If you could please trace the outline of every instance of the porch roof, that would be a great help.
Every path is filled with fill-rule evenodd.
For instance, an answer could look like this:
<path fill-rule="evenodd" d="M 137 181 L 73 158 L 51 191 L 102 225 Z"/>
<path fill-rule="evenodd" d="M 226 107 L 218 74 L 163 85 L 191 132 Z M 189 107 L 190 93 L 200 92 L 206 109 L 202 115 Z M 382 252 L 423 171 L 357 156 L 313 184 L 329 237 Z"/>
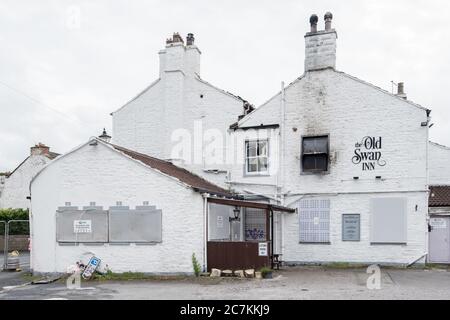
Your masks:
<path fill-rule="evenodd" d="M 429 203 L 429 207 L 450 207 L 450 186 L 431 186 L 430 188 Z"/>
<path fill-rule="evenodd" d="M 251 208 L 264 209 L 274 211 L 279 211 L 289 213 L 295 213 L 296 211 L 295 209 L 268 203 L 262 203 L 246 201 L 242 200 L 230 199 L 219 198 L 209 197 L 207 202 L 213 203 L 232 206 L 246 207 Z"/>

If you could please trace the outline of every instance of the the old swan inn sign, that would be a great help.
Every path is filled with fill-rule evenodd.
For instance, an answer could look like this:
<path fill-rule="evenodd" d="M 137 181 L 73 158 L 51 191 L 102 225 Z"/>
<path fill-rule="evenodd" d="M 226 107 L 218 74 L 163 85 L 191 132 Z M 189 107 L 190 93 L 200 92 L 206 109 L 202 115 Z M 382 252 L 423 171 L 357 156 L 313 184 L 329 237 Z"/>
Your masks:
<path fill-rule="evenodd" d="M 361 164 L 363 171 L 371 171 L 375 170 L 377 166 L 382 167 L 386 165 L 386 161 L 382 160 L 382 137 L 375 137 L 365 136 L 361 142 L 357 142 L 355 145 L 354 155 L 352 159 L 353 164 L 357 165 Z"/>

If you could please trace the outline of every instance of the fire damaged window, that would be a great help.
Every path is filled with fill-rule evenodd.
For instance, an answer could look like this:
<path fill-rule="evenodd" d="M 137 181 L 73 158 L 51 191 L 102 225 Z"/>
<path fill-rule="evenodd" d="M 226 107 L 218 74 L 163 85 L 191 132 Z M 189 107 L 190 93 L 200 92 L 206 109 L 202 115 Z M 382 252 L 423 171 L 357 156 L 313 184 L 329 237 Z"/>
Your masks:
<path fill-rule="evenodd" d="M 302 137 L 302 152 L 301 156 L 302 170 L 304 172 L 310 172 L 315 173 L 320 172 L 324 172 L 328 171 L 329 149 L 329 141 L 328 136 L 317 136 L 313 137 Z"/>
<path fill-rule="evenodd" d="M 245 173 L 250 175 L 253 174 L 268 174 L 268 140 L 256 140 L 252 141 L 245 141 L 245 153 L 246 157 L 245 166 Z"/>

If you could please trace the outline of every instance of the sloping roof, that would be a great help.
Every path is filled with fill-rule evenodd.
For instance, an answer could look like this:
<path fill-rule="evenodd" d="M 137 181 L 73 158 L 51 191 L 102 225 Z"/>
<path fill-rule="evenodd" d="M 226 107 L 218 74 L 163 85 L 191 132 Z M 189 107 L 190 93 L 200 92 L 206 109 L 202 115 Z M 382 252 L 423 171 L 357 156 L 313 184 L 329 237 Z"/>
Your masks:
<path fill-rule="evenodd" d="M 248 102 L 248 101 L 237 95 L 233 94 L 230 92 L 219 88 L 204 80 L 198 75 L 196 75 L 195 79 L 196 79 L 200 82 L 213 88 L 214 89 L 218 90 L 218 91 L 230 96 L 240 101 L 244 102 Z"/>
<path fill-rule="evenodd" d="M 450 147 L 444 145 L 431 141 L 429 141 L 430 144 L 443 149 L 450 150 Z"/>
<path fill-rule="evenodd" d="M 429 207 L 450 207 L 450 186 L 431 186 L 430 189 L 429 203 Z"/>
<path fill-rule="evenodd" d="M 119 108 L 115 111 L 111 112 L 110 115 L 112 115 L 117 112 L 121 110 L 131 103 L 139 98 L 152 88 L 154 86 L 162 79 L 159 78 L 153 82 L 143 90 L 134 97 Z"/>
<path fill-rule="evenodd" d="M 109 144 L 115 149 L 134 159 L 139 161 L 152 168 L 172 177 L 173 177 L 190 186 L 197 191 L 202 191 L 227 196 L 233 196 L 230 192 L 216 185 L 211 183 L 197 175 L 183 168 L 177 166 L 169 162 L 144 154 L 113 144 Z"/>
<path fill-rule="evenodd" d="M 49 153 L 47 154 L 42 154 L 39 156 L 44 156 L 51 160 L 53 160 L 59 156 L 60 156 L 60 154 L 53 152 L 49 151 Z M 23 160 L 12 172 L 5 176 L 8 178 L 14 174 L 30 157 L 29 155 L 28 157 Z"/>
<path fill-rule="evenodd" d="M 325 70 L 331 70 L 337 73 L 350 79 L 360 83 L 368 86 L 392 97 L 400 100 L 410 105 L 423 110 L 427 112 L 428 116 L 431 112 L 431 110 L 411 101 L 412 100 L 404 99 L 392 93 L 366 81 L 365 81 L 341 71 L 339 71 L 333 68 L 325 68 L 323 69 L 315 70 L 304 72 L 301 76 L 297 78 L 286 86 L 283 90 L 286 90 L 294 85 L 303 79 L 308 73 L 324 71 Z M 260 106 L 256 108 L 251 112 L 241 119 L 236 123 L 230 125 L 231 129 L 239 128 L 240 124 L 241 125 L 248 120 L 256 113 L 262 111 L 260 110 L 283 92 L 279 91 L 273 96 L 268 100 Z"/>
<path fill-rule="evenodd" d="M 59 156 L 60 154 L 53 152 L 50 151 L 49 153 L 44 156 L 46 156 L 51 160 L 52 160 Z"/>

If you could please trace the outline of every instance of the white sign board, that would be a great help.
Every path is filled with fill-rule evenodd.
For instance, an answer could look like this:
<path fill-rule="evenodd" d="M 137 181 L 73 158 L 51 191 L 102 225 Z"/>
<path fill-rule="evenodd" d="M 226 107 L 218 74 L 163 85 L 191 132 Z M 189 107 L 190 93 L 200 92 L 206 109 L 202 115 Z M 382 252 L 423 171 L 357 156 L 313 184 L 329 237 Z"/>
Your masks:
<path fill-rule="evenodd" d="M 430 220 L 430 225 L 435 229 L 443 229 L 447 228 L 447 224 L 446 219 L 442 218 L 433 218 L 431 219 Z"/>
<path fill-rule="evenodd" d="M 217 216 L 217 228 L 223 228 L 223 216 Z"/>
<path fill-rule="evenodd" d="M 90 220 L 74 220 L 73 225 L 74 229 L 74 233 L 92 233 L 92 229 L 91 224 L 92 226 L 92 221 Z"/>
<path fill-rule="evenodd" d="M 259 254 L 259 256 L 268 256 L 268 243 L 262 242 L 260 243 L 259 244 L 258 248 Z"/>
<path fill-rule="evenodd" d="M 313 223 L 315 226 L 319 225 L 320 221 L 319 217 L 314 217 L 313 222 Z"/>

